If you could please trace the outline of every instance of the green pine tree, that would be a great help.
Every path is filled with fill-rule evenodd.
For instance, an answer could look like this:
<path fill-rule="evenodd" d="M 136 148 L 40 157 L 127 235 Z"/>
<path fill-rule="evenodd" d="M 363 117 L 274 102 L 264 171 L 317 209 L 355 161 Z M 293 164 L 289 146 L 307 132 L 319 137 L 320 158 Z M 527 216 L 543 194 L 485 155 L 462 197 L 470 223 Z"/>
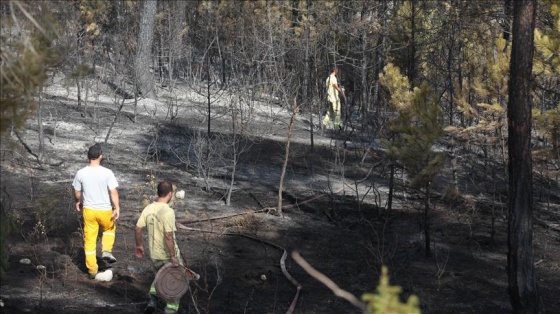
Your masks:
<path fill-rule="evenodd" d="M 553 22 L 553 28 L 547 31 L 538 29 L 535 29 L 535 53 L 533 69 L 536 79 L 537 85 L 546 86 L 551 86 L 547 83 L 557 84 L 560 76 L 560 0 L 545 0 L 544 2 L 548 6 Z M 535 120 L 534 125 L 536 131 L 550 142 L 553 149 L 544 148 L 534 153 L 546 159 L 560 159 L 560 103 L 550 104 L 549 109 L 533 109 L 532 113 Z M 555 99 L 553 96 L 549 99 Z"/>
<path fill-rule="evenodd" d="M 397 116 L 391 120 L 390 130 L 393 136 L 384 143 L 388 148 L 388 157 L 398 161 L 405 169 L 409 177 L 410 185 L 424 191 L 424 229 L 426 244 L 426 254 L 430 255 L 429 210 L 430 206 L 431 183 L 445 162 L 445 154 L 434 150 L 435 145 L 445 134 L 443 128 L 444 123 L 441 109 L 434 94 L 426 82 L 410 91 L 405 87 L 409 85 L 407 78 L 400 74 L 400 70 L 392 65 L 388 65 L 385 69 L 385 74 L 380 77 L 381 83 L 391 91 L 391 102 L 397 111 Z"/>
<path fill-rule="evenodd" d="M 49 15 L 44 15 L 38 20 L 31 16 L 22 3 L 16 3 L 12 5 L 13 19 L 3 18 L 1 22 L 3 28 L 11 27 L 15 24 L 23 25 L 26 29 L 20 38 L 5 38 L 9 32 L 2 32 L 0 39 L 2 43 L 0 47 L 0 97 L 0 136 L 3 141 L 9 139 L 9 130 L 23 127 L 27 118 L 34 114 L 36 107 L 34 100 L 35 93 L 42 87 L 48 76 L 48 71 L 59 61 L 59 51 L 51 46 L 56 34 L 56 24 Z M 8 248 L 7 243 L 9 234 L 13 231 L 15 225 L 13 220 L 10 196 L 3 189 L 0 199 L 0 250 L 0 277 L 4 272 L 7 266 L 8 254 Z M 21 15 L 26 17 L 17 19 Z"/>
<path fill-rule="evenodd" d="M 455 137 L 458 141 L 477 146 L 486 154 L 497 151 L 500 155 L 504 164 L 507 160 L 506 140 L 507 128 L 506 109 L 507 102 L 510 52 L 511 48 L 505 39 L 500 37 L 495 39 L 493 45 L 487 46 L 480 42 L 470 42 L 465 49 L 465 54 L 470 57 L 467 61 L 467 67 L 473 70 L 472 77 L 465 85 L 459 87 L 461 98 L 457 99 L 458 111 L 462 113 L 467 122 L 460 126 L 448 126 L 444 130 Z M 481 54 L 485 58 L 478 58 Z"/>

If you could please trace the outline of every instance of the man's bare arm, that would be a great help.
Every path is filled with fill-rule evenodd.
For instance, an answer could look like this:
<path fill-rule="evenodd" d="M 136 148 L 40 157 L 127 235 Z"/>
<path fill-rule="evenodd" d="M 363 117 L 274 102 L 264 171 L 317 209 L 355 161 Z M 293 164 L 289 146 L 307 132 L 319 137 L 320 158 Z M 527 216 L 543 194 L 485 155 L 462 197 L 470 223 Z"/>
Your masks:
<path fill-rule="evenodd" d="M 119 196 L 117 188 L 110 190 L 111 201 L 112 201 L 114 207 L 113 214 L 113 216 L 112 214 L 114 220 L 118 220 L 120 215 L 120 211 Z"/>
<path fill-rule="evenodd" d="M 81 191 L 75 190 L 74 189 L 75 205 L 77 211 L 81 211 Z"/>
<path fill-rule="evenodd" d="M 143 242 L 142 233 L 142 229 L 144 229 L 137 226 L 136 226 L 134 230 L 135 240 L 136 245 L 135 254 L 137 258 L 142 258 L 144 253 Z"/>
<path fill-rule="evenodd" d="M 176 255 L 175 249 L 175 245 L 174 241 L 173 232 L 165 232 L 164 235 L 165 244 L 167 248 L 170 253 L 170 257 L 173 264 L 173 266 L 178 266 L 178 259 Z"/>

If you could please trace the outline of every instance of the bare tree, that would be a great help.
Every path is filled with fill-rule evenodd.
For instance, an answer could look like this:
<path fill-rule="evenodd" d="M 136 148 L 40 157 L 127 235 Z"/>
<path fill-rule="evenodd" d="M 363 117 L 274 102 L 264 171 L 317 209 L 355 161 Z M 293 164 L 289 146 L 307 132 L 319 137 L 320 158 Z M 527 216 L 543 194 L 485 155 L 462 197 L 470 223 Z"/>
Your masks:
<path fill-rule="evenodd" d="M 508 232 L 508 276 L 510 300 L 515 313 L 540 313 L 539 300 L 533 261 L 533 213 L 531 137 L 531 93 L 532 89 L 531 82 L 533 57 L 536 8 L 536 0 L 520 0 L 514 2 L 512 51 L 510 63 L 510 72 L 508 114 L 509 188 L 508 207 L 509 211 Z"/>
<path fill-rule="evenodd" d="M 38 160 L 42 162 L 45 149 L 44 132 L 44 127 L 42 114 L 43 100 L 43 96 L 41 92 L 39 92 L 39 98 L 37 112 L 38 136 Z"/>
<path fill-rule="evenodd" d="M 232 101 L 230 108 L 232 124 L 231 129 L 231 135 L 230 144 L 231 150 L 229 154 L 230 156 L 231 167 L 230 176 L 230 183 L 226 195 L 226 205 L 231 205 L 231 197 L 233 190 L 237 171 L 243 154 L 247 152 L 251 147 L 253 143 L 248 132 L 249 126 L 252 119 L 250 113 L 250 99 L 242 94 L 238 96 L 239 101 Z"/>
<path fill-rule="evenodd" d="M 282 169 L 280 177 L 280 180 L 278 192 L 278 201 L 277 210 L 282 216 L 282 202 L 283 184 L 284 180 L 289 159 L 291 138 L 294 122 L 295 116 L 298 110 L 298 108 L 295 97 L 294 98 L 293 104 L 291 108 L 291 116 L 287 131 L 287 135 L 285 151 L 285 155 Z"/>

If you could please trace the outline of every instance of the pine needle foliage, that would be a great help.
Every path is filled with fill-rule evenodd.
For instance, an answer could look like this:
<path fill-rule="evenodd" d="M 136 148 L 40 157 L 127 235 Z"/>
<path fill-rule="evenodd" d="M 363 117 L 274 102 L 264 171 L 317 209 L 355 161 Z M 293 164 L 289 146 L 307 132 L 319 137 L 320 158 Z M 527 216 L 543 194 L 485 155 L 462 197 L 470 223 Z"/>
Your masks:
<path fill-rule="evenodd" d="M 112 6 L 112 2 L 99 0 L 80 0 L 79 3 L 79 9 L 81 18 L 85 32 L 86 32 L 91 40 L 92 40 L 101 35 L 102 25 L 108 23 L 108 12 L 110 11 Z"/>
<path fill-rule="evenodd" d="M 547 77 L 556 77 L 560 76 L 560 0 L 544 0 L 545 6 L 549 7 L 551 16 L 553 20 L 553 27 L 546 32 L 543 30 L 536 28 L 534 34 L 534 39 L 536 51 L 534 60 L 533 71 L 536 75 L 543 75 Z"/>
<path fill-rule="evenodd" d="M 36 18 L 32 16 L 22 3 L 15 1 L 10 2 L 11 19 L 5 17 L 1 21 L 0 41 L 3 43 L 0 47 L 0 104 L 0 136 L 3 140 L 8 138 L 8 129 L 23 127 L 27 118 L 33 114 L 36 108 L 34 97 L 35 93 L 41 88 L 48 77 L 48 71 L 58 62 L 60 55 L 58 50 L 53 48 L 53 41 L 56 37 L 56 24 L 50 15 L 43 15 Z M 7 243 L 9 234 L 13 231 L 15 225 L 11 205 L 8 200 L 9 196 L 4 190 L 1 198 L 0 214 L 2 218 L 0 224 L 0 275 L 4 272 L 7 266 L 8 254 L 8 248 Z M 8 27 L 19 29 L 18 37 L 9 32 L 3 32 Z M 17 18 L 21 13 L 22 18 Z"/>
<path fill-rule="evenodd" d="M 6 131 L 12 126 L 16 128 L 22 127 L 26 119 L 34 113 L 36 107 L 33 98 L 34 93 L 41 87 L 47 78 L 50 67 L 58 62 L 60 56 L 57 50 L 52 48 L 52 42 L 56 35 L 55 23 L 48 15 L 42 16 L 40 20 L 36 20 L 27 13 L 21 4 L 18 8 L 25 12 L 28 20 L 24 21 L 20 20 L 8 21 L 3 18 L 2 25 L 3 29 L 6 23 L 23 24 L 27 22 L 33 25 L 30 29 L 21 32 L 22 36 L 18 39 L 8 38 L 3 31 L 1 35 L 0 58 L 2 62 L 0 66 L 0 135 L 4 136 Z"/>
<path fill-rule="evenodd" d="M 380 82 L 391 92 L 391 103 L 397 111 L 397 116 L 392 119 L 390 129 L 393 134 L 392 138 L 384 143 L 388 146 L 388 156 L 397 160 L 403 165 L 410 177 L 412 187 L 422 187 L 429 183 L 438 172 L 445 160 L 445 155 L 433 149 L 435 144 L 444 136 L 443 125 L 443 114 L 433 93 L 427 83 L 415 88 L 411 91 L 407 88 L 409 80 L 401 74 L 399 69 L 389 64 L 385 69 L 385 74 L 381 75 Z"/>
<path fill-rule="evenodd" d="M 457 126 L 449 126 L 444 129 L 457 140 L 476 145 L 485 149 L 489 147 L 493 148 L 502 147 L 501 152 L 505 154 L 505 136 L 507 132 L 506 108 L 508 99 L 508 87 L 510 54 L 511 48 L 503 37 L 494 38 L 493 45 L 487 47 L 480 43 L 470 43 L 467 48 L 469 57 L 482 54 L 484 58 L 472 58 L 468 61 L 473 72 L 473 79 L 468 81 L 468 86 L 460 86 L 462 98 L 457 99 L 457 108 L 468 123 Z"/>
<path fill-rule="evenodd" d="M 545 148 L 533 153 L 542 155 L 552 159 L 560 160 L 560 105 L 557 100 L 558 98 L 558 87 L 560 75 L 560 0 L 545 0 L 544 3 L 549 9 L 553 27 L 547 31 L 535 29 L 535 53 L 533 69 L 536 79 L 537 85 L 549 86 L 553 89 L 556 89 L 556 97 L 547 97 L 552 100 L 545 108 L 531 110 L 534 120 L 535 130 L 551 143 L 552 150 Z"/>
<path fill-rule="evenodd" d="M 548 151 L 540 152 L 535 153 L 543 153 L 548 156 L 555 159 L 560 159 L 560 103 L 557 107 L 543 112 L 537 109 L 533 109 L 532 112 L 535 122 L 534 126 L 537 131 L 552 144 L 552 150 Z"/>
<path fill-rule="evenodd" d="M 362 300 L 367 303 L 366 313 L 371 314 L 417 314 L 421 313 L 419 306 L 419 300 L 417 296 L 411 295 L 405 304 L 400 301 L 400 295 L 403 289 L 399 286 L 393 286 L 389 285 L 388 267 L 383 266 L 379 284 L 375 293 L 367 293 L 362 296 Z"/>

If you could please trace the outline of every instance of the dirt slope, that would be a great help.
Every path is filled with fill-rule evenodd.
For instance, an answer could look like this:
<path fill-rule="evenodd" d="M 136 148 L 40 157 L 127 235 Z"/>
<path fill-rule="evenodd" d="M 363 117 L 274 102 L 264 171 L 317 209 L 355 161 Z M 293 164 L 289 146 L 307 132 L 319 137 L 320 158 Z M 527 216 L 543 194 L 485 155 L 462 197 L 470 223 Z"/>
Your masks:
<path fill-rule="evenodd" d="M 432 257 L 425 257 L 420 213 L 416 194 L 397 185 L 394 209 L 389 213 L 376 205 L 385 203 L 388 174 L 382 163 L 383 151 L 370 151 L 364 159 L 364 149 L 355 148 L 356 140 L 343 131 L 327 131 L 315 134 L 316 155 L 310 158 L 308 116 L 298 116 L 291 159 L 285 184 L 284 204 L 288 205 L 282 216 L 263 208 L 275 207 L 288 113 L 279 107 L 263 108 L 262 113 L 275 109 L 273 122 L 263 115 L 256 127 L 261 137 L 244 157 L 238 173 L 231 206 L 224 205 L 223 193 L 229 179 L 225 172 L 211 179 L 212 192 L 205 191 L 205 183 L 192 168 L 186 169 L 170 148 L 187 144 L 187 134 L 202 125 L 193 112 L 197 111 L 195 95 L 186 95 L 173 122 L 168 119 L 165 101 L 142 100 L 136 124 L 131 117 L 133 106 L 129 101 L 117 120 L 105 149 L 104 164 L 115 172 L 120 185 L 122 216 L 118 224 L 114 254 L 119 261 L 112 266 L 116 277 L 109 283 L 98 283 L 87 279 L 83 256 L 80 215 L 74 211 L 70 184 L 75 172 L 86 164 L 86 148 L 95 141 L 103 141 L 113 120 L 116 108 L 109 97 L 98 96 L 99 103 L 94 117 L 92 108 L 84 115 L 71 95 L 54 86 L 46 90 L 52 96 L 44 103 L 46 158 L 41 167 L 19 144 L 2 143 L 1 185 L 8 195 L 18 227 L 10 239 L 10 268 L 1 283 L 1 312 L 6 313 L 140 313 L 146 304 L 146 293 L 153 277 L 148 258 L 139 260 L 134 257 L 133 229 L 145 195 L 152 195 L 151 178 L 172 180 L 188 196 L 174 204 L 178 218 L 189 229 L 177 231 L 178 241 L 190 267 L 203 276 L 181 300 L 181 313 L 285 313 L 294 299 L 296 288 L 282 273 L 280 262 L 284 249 L 288 253 L 297 250 L 312 265 L 346 290 L 358 296 L 375 290 L 382 263 L 389 266 L 392 283 L 403 287 L 403 297 L 419 295 L 423 313 L 509 313 L 506 267 L 507 239 L 504 203 L 495 206 L 495 236 L 491 242 L 491 208 L 487 206 L 490 193 L 473 194 L 472 183 L 464 185 L 466 200 L 451 204 L 436 199 L 432 214 Z M 550 189 L 542 200 L 537 199 L 537 215 L 544 223 L 535 226 L 535 261 L 543 307 L 550 313 L 559 312 L 560 247 L 558 191 Z M 288 256 L 286 270 L 303 286 L 294 313 L 360 313 L 357 309 L 312 278 Z M 21 138 L 33 149 L 37 148 L 37 126 L 33 120 Z M 483 184 L 485 174 L 480 170 L 474 181 Z M 343 181 L 339 168 L 342 159 L 346 170 Z M 217 120 L 215 126 L 226 125 L 228 120 Z M 26 257 L 32 264 L 21 264 Z M 235 214 L 230 218 L 210 219 Z M 365 176 L 367 182 L 357 184 Z"/>

